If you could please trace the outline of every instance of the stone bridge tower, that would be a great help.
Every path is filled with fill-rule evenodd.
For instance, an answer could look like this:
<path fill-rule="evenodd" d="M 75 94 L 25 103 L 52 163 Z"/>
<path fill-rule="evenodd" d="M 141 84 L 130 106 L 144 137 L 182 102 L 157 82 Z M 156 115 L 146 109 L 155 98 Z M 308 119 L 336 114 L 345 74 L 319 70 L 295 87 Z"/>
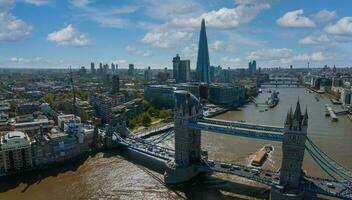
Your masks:
<path fill-rule="evenodd" d="M 292 199 L 303 199 L 303 192 L 301 189 L 300 184 L 302 177 L 303 173 L 302 166 L 304 157 L 305 145 L 307 135 L 308 121 L 308 115 L 306 110 L 304 115 L 302 115 L 299 101 L 297 101 L 297 105 L 294 114 L 291 108 L 287 115 L 285 122 L 284 129 L 284 137 L 282 145 L 282 160 L 280 172 L 280 182 L 278 186 L 272 188 L 271 199 L 275 200 Z"/>
<path fill-rule="evenodd" d="M 201 133 L 199 130 L 195 130 L 188 128 L 188 124 L 194 120 L 203 117 L 202 107 L 197 98 L 192 94 L 186 91 L 176 91 L 174 95 L 175 100 L 174 117 L 175 143 L 175 156 L 174 161 L 167 163 L 168 166 L 164 177 L 165 183 L 170 184 L 175 184 L 184 182 L 189 180 L 193 178 L 198 175 L 197 168 L 193 165 L 199 162 L 201 157 Z"/>

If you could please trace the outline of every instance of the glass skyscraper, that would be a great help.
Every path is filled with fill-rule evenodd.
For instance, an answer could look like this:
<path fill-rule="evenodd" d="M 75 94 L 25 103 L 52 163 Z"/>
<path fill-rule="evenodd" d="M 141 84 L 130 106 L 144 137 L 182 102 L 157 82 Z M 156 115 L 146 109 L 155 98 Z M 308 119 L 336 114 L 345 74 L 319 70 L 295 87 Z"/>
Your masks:
<path fill-rule="evenodd" d="M 200 35 L 198 52 L 197 63 L 197 69 L 196 67 L 197 77 L 198 81 L 201 82 L 210 83 L 210 79 L 209 70 L 210 66 L 209 55 L 207 38 L 206 33 L 205 21 L 206 20 L 202 19 L 201 26 Z"/>

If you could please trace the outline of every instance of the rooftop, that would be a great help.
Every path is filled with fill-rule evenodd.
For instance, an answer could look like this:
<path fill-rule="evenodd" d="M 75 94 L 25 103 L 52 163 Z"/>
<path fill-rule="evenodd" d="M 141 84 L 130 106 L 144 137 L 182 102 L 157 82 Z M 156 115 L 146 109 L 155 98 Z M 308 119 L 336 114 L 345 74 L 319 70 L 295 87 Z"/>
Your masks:
<path fill-rule="evenodd" d="M 24 133 L 20 131 L 10 131 L 12 132 L 8 132 L 5 136 L 5 139 L 8 140 L 10 140 L 16 138 L 26 138 L 26 137 L 25 133 Z"/>

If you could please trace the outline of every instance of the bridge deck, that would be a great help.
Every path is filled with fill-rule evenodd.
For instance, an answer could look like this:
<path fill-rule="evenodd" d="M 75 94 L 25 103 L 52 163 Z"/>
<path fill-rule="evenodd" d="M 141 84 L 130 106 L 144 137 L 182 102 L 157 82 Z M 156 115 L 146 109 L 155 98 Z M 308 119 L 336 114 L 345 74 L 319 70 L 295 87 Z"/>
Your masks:
<path fill-rule="evenodd" d="M 283 139 L 283 134 L 281 133 L 269 131 L 259 130 L 246 128 L 242 128 L 230 126 L 215 124 L 210 124 L 202 122 L 194 122 L 196 123 L 191 123 L 189 124 L 189 128 L 217 133 L 244 137 L 253 138 L 272 141 L 277 141 L 281 142 Z"/>
<path fill-rule="evenodd" d="M 261 130 L 273 131 L 274 132 L 283 133 L 284 129 L 283 127 L 276 126 L 272 126 L 257 124 L 245 122 L 233 121 L 217 119 L 204 118 L 199 120 L 201 122 L 205 122 L 211 124 L 215 124 L 231 126 L 237 127 L 254 129 Z"/>
<path fill-rule="evenodd" d="M 268 170 L 259 169 L 255 167 L 251 167 L 235 164 L 226 163 L 217 161 L 213 162 L 209 161 L 207 166 L 198 166 L 200 170 L 204 170 L 206 172 L 215 172 L 235 175 L 264 184 L 269 186 L 278 185 L 279 183 L 279 173 Z M 338 182 L 334 180 L 321 178 L 317 177 L 308 176 L 304 176 L 301 183 L 304 191 L 325 195 L 345 199 L 352 200 L 352 190 L 346 190 L 345 185 Z"/>

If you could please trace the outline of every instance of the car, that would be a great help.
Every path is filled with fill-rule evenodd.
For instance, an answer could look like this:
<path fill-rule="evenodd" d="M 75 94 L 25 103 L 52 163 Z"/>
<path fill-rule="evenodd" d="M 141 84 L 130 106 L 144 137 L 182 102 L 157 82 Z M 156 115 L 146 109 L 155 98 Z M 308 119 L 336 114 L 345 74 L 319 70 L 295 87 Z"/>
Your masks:
<path fill-rule="evenodd" d="M 261 174 L 259 173 L 261 172 L 257 169 L 251 169 L 251 173 L 255 175 Z"/>
<path fill-rule="evenodd" d="M 230 169 L 232 171 L 236 170 L 240 170 L 240 167 L 236 165 L 232 165 Z"/>
<path fill-rule="evenodd" d="M 265 173 L 265 176 L 269 177 L 273 176 L 271 174 L 267 173 Z"/>
<path fill-rule="evenodd" d="M 327 181 L 326 186 L 330 188 L 335 188 L 335 185 L 333 183 L 329 182 L 328 183 Z"/>
<path fill-rule="evenodd" d="M 250 172 L 250 170 L 246 168 L 243 170 L 246 172 Z"/>
<path fill-rule="evenodd" d="M 219 165 L 223 168 L 230 168 L 231 166 L 231 165 L 226 163 L 222 163 Z"/>
<path fill-rule="evenodd" d="M 212 167 L 216 165 L 215 164 L 213 160 L 208 160 L 208 165 Z"/>

